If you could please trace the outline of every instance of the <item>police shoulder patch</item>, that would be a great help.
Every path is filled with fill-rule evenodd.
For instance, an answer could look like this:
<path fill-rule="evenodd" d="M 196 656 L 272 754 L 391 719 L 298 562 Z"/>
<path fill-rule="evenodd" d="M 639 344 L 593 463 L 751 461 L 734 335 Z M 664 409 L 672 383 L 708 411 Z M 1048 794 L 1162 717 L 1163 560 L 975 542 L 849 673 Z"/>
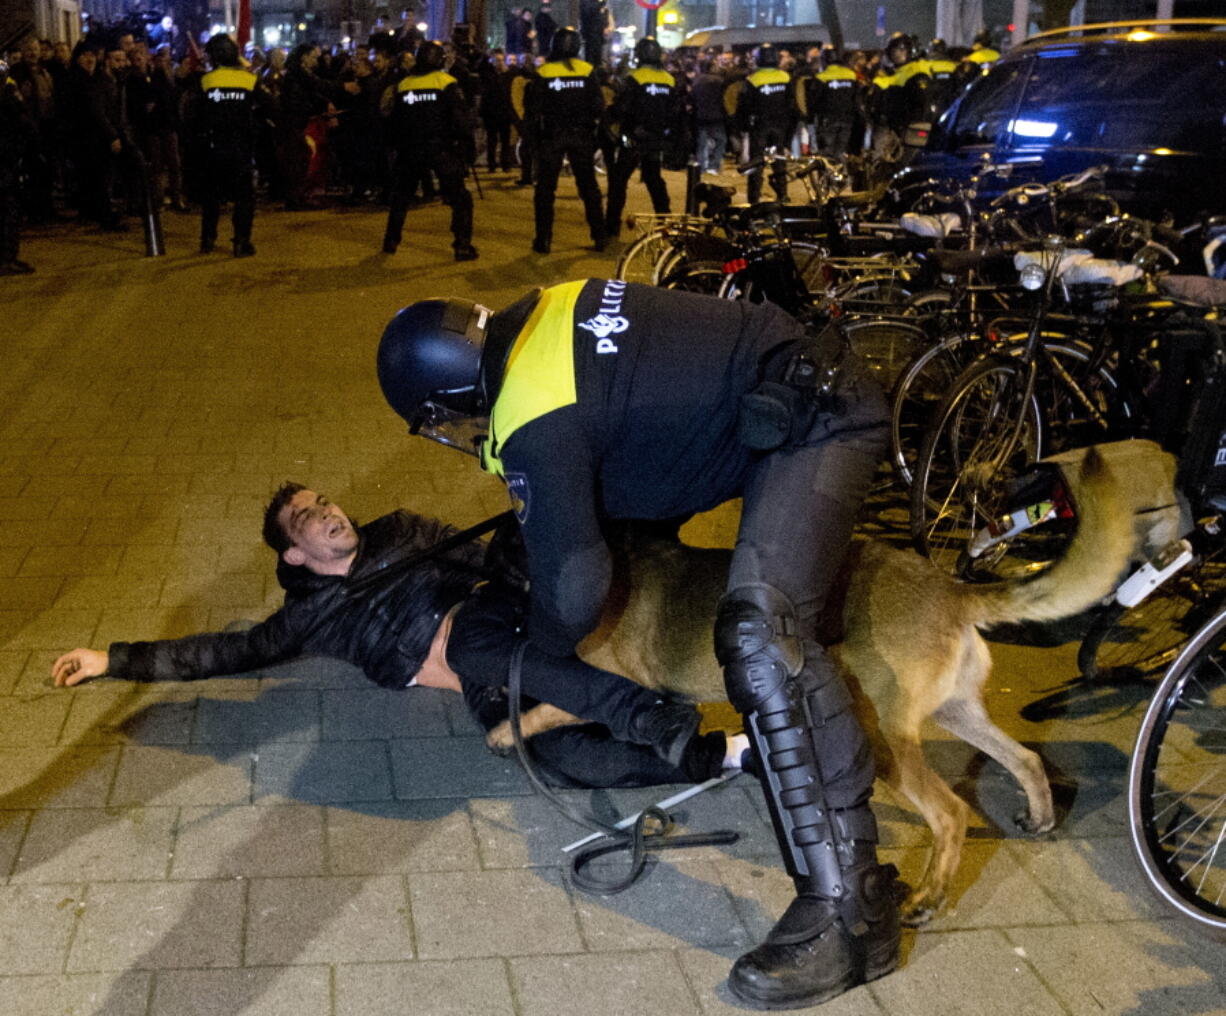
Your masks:
<path fill-rule="evenodd" d="M 520 524 L 526 523 L 530 507 L 530 493 L 527 476 L 523 473 L 513 472 L 506 472 L 505 479 L 512 509 Z"/>

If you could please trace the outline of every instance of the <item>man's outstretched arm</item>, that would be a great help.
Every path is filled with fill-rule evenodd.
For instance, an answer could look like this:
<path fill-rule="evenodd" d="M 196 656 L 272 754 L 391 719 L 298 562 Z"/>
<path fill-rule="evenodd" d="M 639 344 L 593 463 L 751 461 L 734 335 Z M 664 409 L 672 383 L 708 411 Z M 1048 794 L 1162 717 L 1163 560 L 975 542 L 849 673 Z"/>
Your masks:
<path fill-rule="evenodd" d="M 189 680 L 243 672 L 289 658 L 301 651 L 303 639 L 311 621 L 309 611 L 284 607 L 261 623 L 245 631 L 204 633 L 177 639 L 111 644 L 107 652 L 80 647 L 61 656 L 52 664 L 52 677 L 57 687 L 70 687 L 103 674 L 138 681 Z"/>

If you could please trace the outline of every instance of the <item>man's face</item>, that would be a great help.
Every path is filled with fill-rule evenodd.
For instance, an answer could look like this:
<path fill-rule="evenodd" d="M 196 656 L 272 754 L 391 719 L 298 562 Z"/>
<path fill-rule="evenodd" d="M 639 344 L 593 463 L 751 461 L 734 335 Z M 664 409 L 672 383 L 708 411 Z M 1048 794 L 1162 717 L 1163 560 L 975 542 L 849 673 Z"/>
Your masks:
<path fill-rule="evenodd" d="M 304 53 L 301 66 L 308 71 L 314 71 L 320 60 L 321 52 L 319 48 L 315 48 Z"/>
<path fill-rule="evenodd" d="M 69 63 L 71 59 L 71 49 L 66 42 L 57 42 L 54 47 L 54 51 L 55 59 L 65 64 Z"/>
<path fill-rule="evenodd" d="M 130 52 L 135 44 L 134 36 L 130 33 L 124 33 L 119 36 L 118 41 L 120 48 L 126 53 Z"/>
<path fill-rule="evenodd" d="M 121 49 L 112 50 L 107 53 L 106 66 L 107 70 L 114 74 L 122 73 L 129 66 L 129 62 L 126 53 Z"/>
<path fill-rule="evenodd" d="M 151 56 L 146 46 L 142 44 L 138 44 L 131 52 L 129 59 L 132 66 L 140 73 L 145 73 L 148 69 L 151 63 Z"/>
<path fill-rule="evenodd" d="M 281 555 L 290 565 L 302 565 L 313 571 L 324 572 L 330 564 L 343 560 L 353 554 L 358 545 L 358 535 L 347 515 L 325 497 L 309 489 L 304 489 L 296 493 L 280 512 L 278 520 L 293 545 Z"/>
<path fill-rule="evenodd" d="M 42 59 L 41 46 L 37 39 L 26 43 L 22 49 L 22 59 L 25 64 L 33 69 Z"/>
<path fill-rule="evenodd" d="M 388 54 L 381 50 L 375 52 L 373 60 L 373 64 L 375 71 L 381 74 L 385 72 L 390 65 L 390 58 Z"/>

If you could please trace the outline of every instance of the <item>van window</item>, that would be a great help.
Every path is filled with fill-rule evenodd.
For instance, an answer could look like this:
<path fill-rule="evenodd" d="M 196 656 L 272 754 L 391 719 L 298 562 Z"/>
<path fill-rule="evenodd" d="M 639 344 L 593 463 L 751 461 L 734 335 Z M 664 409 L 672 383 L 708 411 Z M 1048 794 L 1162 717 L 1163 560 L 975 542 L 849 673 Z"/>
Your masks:
<path fill-rule="evenodd" d="M 1188 44 L 1172 46 L 1144 43 L 1136 45 L 1110 45 L 1094 50 L 1063 48 L 1037 53 L 1012 129 L 1014 148 L 1079 147 L 1134 151 L 1162 148 L 1218 154 L 1222 150 L 1223 116 L 1226 112 L 1226 70 L 1223 47 Z"/>
<path fill-rule="evenodd" d="M 948 145 L 941 145 L 951 149 L 979 146 L 994 146 L 1013 118 L 1020 88 L 1021 71 L 1025 63 L 1018 61 L 996 67 L 986 76 L 973 83 L 961 100 L 954 123 L 950 129 Z"/>

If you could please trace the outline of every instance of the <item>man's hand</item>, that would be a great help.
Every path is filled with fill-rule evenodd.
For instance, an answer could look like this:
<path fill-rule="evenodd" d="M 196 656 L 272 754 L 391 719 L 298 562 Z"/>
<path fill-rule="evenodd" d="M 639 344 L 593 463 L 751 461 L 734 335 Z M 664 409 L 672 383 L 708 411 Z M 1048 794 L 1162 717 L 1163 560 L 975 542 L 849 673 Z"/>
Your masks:
<path fill-rule="evenodd" d="M 91 650 L 86 648 L 77 648 L 59 657 L 52 665 L 52 676 L 57 687 L 70 687 L 106 673 L 109 663 L 109 656 L 107 652 Z"/>
<path fill-rule="evenodd" d="M 117 138 L 110 143 L 110 151 L 114 154 L 119 154 L 122 150 L 122 144 L 121 140 Z"/>

